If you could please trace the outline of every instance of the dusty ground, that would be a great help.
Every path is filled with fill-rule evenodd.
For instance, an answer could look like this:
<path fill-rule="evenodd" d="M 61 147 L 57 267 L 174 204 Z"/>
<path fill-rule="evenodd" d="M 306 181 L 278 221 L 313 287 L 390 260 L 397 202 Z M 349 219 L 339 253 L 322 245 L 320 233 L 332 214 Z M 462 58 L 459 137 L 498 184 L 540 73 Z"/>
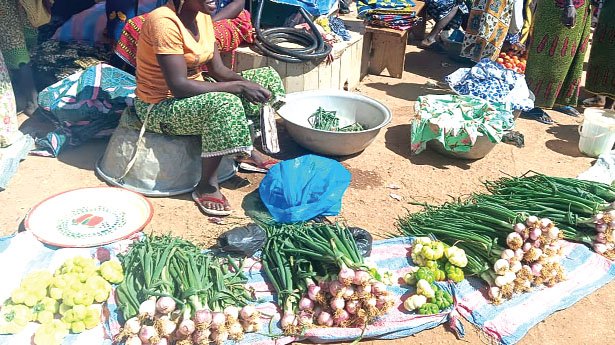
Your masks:
<path fill-rule="evenodd" d="M 393 113 L 393 121 L 383 129 L 373 144 L 357 156 L 340 159 L 351 172 L 354 180 L 344 197 L 341 216 L 351 225 L 365 228 L 376 234 L 393 231 L 396 218 L 405 213 L 406 209 L 415 210 L 408 202 L 413 200 L 437 203 L 445 201 L 451 196 L 458 196 L 480 190 L 482 180 L 497 178 L 505 174 L 520 174 L 530 170 L 561 176 L 573 177 L 591 166 L 593 160 L 583 156 L 578 150 L 577 120 L 560 114 L 552 114 L 557 124 L 550 126 L 527 120 L 518 120 L 517 129 L 525 135 L 525 148 L 519 148 L 505 144 L 498 145 L 486 158 L 473 162 L 452 160 L 427 150 L 414 158 L 409 156 L 409 121 L 413 113 L 413 104 L 418 96 L 443 91 L 426 86 L 426 82 L 439 80 L 459 66 L 444 56 L 429 52 L 422 52 L 409 45 L 404 76 L 401 80 L 371 75 L 364 80 L 358 92 L 377 99 L 389 106 Z M 98 140 L 64 152 L 58 159 L 35 157 L 29 157 L 21 163 L 18 173 L 11 181 L 6 191 L 0 193 L 0 234 L 9 234 L 23 228 L 22 222 L 29 209 L 39 201 L 51 195 L 74 188 L 106 185 L 94 172 L 95 161 L 104 153 L 106 141 Z M 612 325 L 611 314 L 615 307 L 615 283 L 611 283 L 568 309 L 554 314 L 531 330 L 519 344 L 604 344 L 615 343 L 615 331 Z M 218 234 L 234 226 L 248 221 L 240 207 L 243 197 L 256 189 L 260 180 L 260 175 L 241 173 L 224 185 L 224 193 L 239 212 L 224 225 L 213 225 L 198 210 L 188 195 L 151 199 L 156 212 L 146 231 L 179 235 L 203 245 L 213 245 Z M 460 342 L 442 326 L 406 339 L 386 342 L 390 344 L 404 344 L 410 341 L 419 344 L 451 344 Z M 288 139 L 281 143 L 285 158 L 304 152 Z M 481 339 L 469 323 L 465 322 L 467 333 L 465 341 L 480 345 Z M 40 127 L 45 125 L 31 118 L 24 125 Z M 403 197 L 399 202 L 389 196 L 393 192 Z M 400 189 L 391 191 L 389 184 L 399 185 Z M 366 342 L 372 344 L 384 344 L 384 341 Z"/>

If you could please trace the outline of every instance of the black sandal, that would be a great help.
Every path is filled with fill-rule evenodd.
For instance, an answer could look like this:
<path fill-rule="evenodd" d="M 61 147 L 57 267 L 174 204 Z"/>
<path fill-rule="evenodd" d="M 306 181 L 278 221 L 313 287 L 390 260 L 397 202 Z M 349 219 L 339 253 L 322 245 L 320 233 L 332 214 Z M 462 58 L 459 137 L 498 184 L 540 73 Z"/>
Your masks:
<path fill-rule="evenodd" d="M 525 112 L 522 112 L 520 116 L 522 118 L 535 120 L 544 124 L 553 124 L 554 122 L 550 116 L 543 110 L 539 108 L 534 108 L 530 110 Z"/>

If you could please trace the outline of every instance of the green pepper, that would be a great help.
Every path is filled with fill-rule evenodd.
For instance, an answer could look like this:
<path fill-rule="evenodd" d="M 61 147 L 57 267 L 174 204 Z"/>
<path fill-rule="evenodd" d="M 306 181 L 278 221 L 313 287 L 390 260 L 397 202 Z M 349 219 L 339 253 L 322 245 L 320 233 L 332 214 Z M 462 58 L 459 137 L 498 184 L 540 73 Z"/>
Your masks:
<path fill-rule="evenodd" d="M 439 313 L 439 306 L 433 303 L 424 303 L 419 309 L 419 314 L 424 315 L 428 315 L 435 314 Z"/>
<path fill-rule="evenodd" d="M 460 281 L 464 280 L 464 274 L 462 269 L 448 262 L 445 266 L 445 272 L 448 278 L 449 279 L 456 283 L 460 282 Z"/>
<path fill-rule="evenodd" d="M 440 268 L 438 261 L 432 260 L 426 260 L 424 267 L 426 267 L 433 271 Z"/>
<path fill-rule="evenodd" d="M 438 306 L 439 310 L 440 311 L 444 310 L 451 306 L 452 302 L 452 298 L 450 294 L 446 291 L 442 290 L 438 290 L 434 295 L 434 297 L 429 299 L 429 302 Z"/>
<path fill-rule="evenodd" d="M 416 272 L 415 276 L 417 280 L 421 280 L 421 279 L 425 280 L 429 283 L 431 284 L 435 281 L 435 277 L 433 271 L 426 267 L 422 267 Z"/>
<path fill-rule="evenodd" d="M 443 271 L 439 269 L 435 269 L 434 271 L 433 269 L 434 277 L 435 281 L 442 281 L 446 280 L 446 273 Z"/>
<path fill-rule="evenodd" d="M 424 245 L 422 249 L 421 248 L 421 252 L 426 259 L 431 260 L 437 260 L 443 257 L 444 255 L 444 247 L 443 243 L 439 241 L 434 241 L 436 242 L 432 242 L 428 245 Z"/>

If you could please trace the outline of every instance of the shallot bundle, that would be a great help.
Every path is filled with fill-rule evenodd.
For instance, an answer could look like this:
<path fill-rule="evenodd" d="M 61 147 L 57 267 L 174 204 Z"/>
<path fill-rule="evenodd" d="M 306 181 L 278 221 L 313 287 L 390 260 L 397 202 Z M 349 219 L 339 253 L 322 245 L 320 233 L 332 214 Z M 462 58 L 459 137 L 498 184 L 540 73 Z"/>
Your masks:
<path fill-rule="evenodd" d="M 502 251 L 500 258 L 494 263 L 493 270 L 496 275 L 491 277 L 491 287 L 488 294 L 494 303 L 499 303 L 504 299 L 509 299 L 516 293 L 522 293 L 530 291 L 532 287 L 544 285 L 552 286 L 565 279 L 563 269 L 560 264 L 561 256 L 561 245 L 560 241 L 563 237 L 562 233 L 549 218 L 540 219 L 534 216 L 529 216 L 524 223 L 518 223 L 514 225 L 514 232 L 509 233 L 506 240 L 508 248 Z"/>
<path fill-rule="evenodd" d="M 242 308 L 231 306 L 227 307 L 221 312 L 213 312 L 207 309 L 200 309 L 191 314 L 189 307 L 183 310 L 177 309 L 175 300 L 170 297 L 161 297 L 157 299 L 151 298 L 141 304 L 139 312 L 140 314 L 126 321 L 120 332 L 115 338 L 116 342 L 125 341 L 125 344 L 136 345 L 144 344 L 157 345 L 177 344 L 182 345 L 203 345 L 211 343 L 221 344 L 228 340 L 241 340 L 245 333 L 260 331 L 260 314 L 253 305 L 247 305 Z"/>
<path fill-rule="evenodd" d="M 612 209 L 605 212 L 600 212 L 594 216 L 594 221 L 596 233 L 593 244 L 593 247 L 595 251 L 611 260 L 615 260 L 615 210 Z"/>
<path fill-rule="evenodd" d="M 285 334 L 299 334 L 306 328 L 315 326 L 334 327 L 363 327 L 368 324 L 375 318 L 386 313 L 393 306 L 393 301 L 386 289 L 385 281 L 393 275 L 379 273 L 377 268 L 366 265 L 348 228 L 338 225 L 314 224 L 294 224 L 268 229 L 268 239 L 264 247 L 262 258 L 263 268 L 277 293 L 277 301 L 282 310 L 281 326 Z"/>

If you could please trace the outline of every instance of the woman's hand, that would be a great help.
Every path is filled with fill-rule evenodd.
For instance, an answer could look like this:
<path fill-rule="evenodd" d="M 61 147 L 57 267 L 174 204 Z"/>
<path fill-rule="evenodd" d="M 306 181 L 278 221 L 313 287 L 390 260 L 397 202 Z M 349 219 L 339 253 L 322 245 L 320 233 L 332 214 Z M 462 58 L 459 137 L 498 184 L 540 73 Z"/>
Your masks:
<path fill-rule="evenodd" d="M 241 91 L 240 92 L 249 102 L 254 103 L 265 103 L 270 99 L 271 95 L 270 91 L 264 88 L 260 85 L 256 83 L 249 81 L 241 81 L 240 84 Z"/>
<path fill-rule="evenodd" d="M 570 4 L 565 7 L 565 8 L 562 14 L 562 19 L 561 17 L 562 22 L 566 27 L 571 28 L 575 26 L 576 22 L 576 16 L 577 12 L 575 6 Z"/>

